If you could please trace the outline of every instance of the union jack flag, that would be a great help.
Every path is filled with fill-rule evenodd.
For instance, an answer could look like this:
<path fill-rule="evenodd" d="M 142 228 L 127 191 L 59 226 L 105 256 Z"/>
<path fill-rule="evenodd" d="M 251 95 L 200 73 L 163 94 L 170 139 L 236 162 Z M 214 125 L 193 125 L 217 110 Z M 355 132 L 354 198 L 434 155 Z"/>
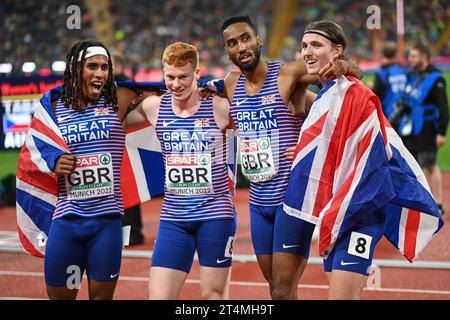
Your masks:
<path fill-rule="evenodd" d="M 16 183 L 16 207 L 19 238 L 25 251 L 34 256 L 43 257 L 45 253 L 45 245 L 52 220 L 52 216 L 58 197 L 57 177 L 52 171 L 59 156 L 71 153 L 62 137 L 61 131 L 57 125 L 56 120 L 51 104 L 51 97 L 61 94 L 58 89 L 52 89 L 41 98 L 41 105 L 37 107 L 19 156 Z"/>
<path fill-rule="evenodd" d="M 94 110 L 94 114 L 97 115 L 107 114 L 109 113 L 109 109 L 104 107 L 100 107 L 102 108 L 95 108 Z"/>
<path fill-rule="evenodd" d="M 149 200 L 153 197 L 164 193 L 164 164 L 160 144 L 153 126 L 152 127 L 149 123 L 141 127 L 126 130 L 126 141 L 123 160 L 121 166 L 121 187 L 124 203 L 124 207 L 127 208 L 144 202 Z"/>
<path fill-rule="evenodd" d="M 269 96 L 265 96 L 261 98 L 261 103 L 264 104 L 274 103 L 276 99 L 276 96 L 275 95 L 271 95 Z"/>
<path fill-rule="evenodd" d="M 209 119 L 202 118 L 200 119 L 196 119 L 195 122 L 195 127 L 200 127 L 209 126 L 210 124 L 210 123 Z"/>
<path fill-rule="evenodd" d="M 406 148 L 383 114 L 379 99 L 357 79 L 342 77 L 333 82 L 329 82 L 320 93 L 303 125 L 296 149 L 283 210 L 288 214 L 318 225 L 319 231 L 319 253 L 325 257 L 330 253 L 336 241 L 366 215 L 381 212 L 386 215 L 385 235 L 411 263 L 443 225 L 438 209 L 421 168 Z"/>

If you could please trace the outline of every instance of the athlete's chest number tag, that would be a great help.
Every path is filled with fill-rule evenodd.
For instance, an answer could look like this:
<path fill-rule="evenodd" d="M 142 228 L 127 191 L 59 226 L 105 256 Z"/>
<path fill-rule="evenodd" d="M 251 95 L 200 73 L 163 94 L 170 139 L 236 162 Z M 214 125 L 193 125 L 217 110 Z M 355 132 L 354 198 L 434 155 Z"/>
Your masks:
<path fill-rule="evenodd" d="M 211 162 L 211 154 L 191 154 L 189 155 L 168 155 L 166 158 L 166 187 L 168 192 L 173 194 L 186 196 L 205 195 L 213 194 Z"/>
<path fill-rule="evenodd" d="M 252 140 L 241 140 L 240 145 L 240 155 L 243 174 L 252 182 L 261 182 L 270 180 L 276 175 L 277 171 L 275 168 L 272 152 L 271 142 L 269 138 L 266 137 Z"/>
<path fill-rule="evenodd" d="M 114 183 L 112 158 L 110 153 L 103 153 L 94 155 L 80 156 L 77 157 L 77 166 L 73 173 L 65 177 L 65 181 L 67 192 L 68 200 L 78 200 L 105 196 L 114 194 Z"/>

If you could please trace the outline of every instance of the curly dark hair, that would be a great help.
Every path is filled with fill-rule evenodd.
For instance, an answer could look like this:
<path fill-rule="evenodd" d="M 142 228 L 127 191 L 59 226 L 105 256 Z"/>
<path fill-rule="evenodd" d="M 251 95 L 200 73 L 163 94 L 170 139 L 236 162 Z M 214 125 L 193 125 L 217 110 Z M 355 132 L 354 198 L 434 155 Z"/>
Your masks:
<path fill-rule="evenodd" d="M 107 81 L 103 89 L 104 100 L 105 106 L 111 104 L 116 113 L 118 110 L 118 104 L 114 81 L 110 51 L 100 42 L 91 40 L 86 40 L 74 43 L 67 53 L 66 58 L 67 67 L 64 73 L 64 76 L 61 95 L 62 102 L 68 107 L 74 109 L 79 112 L 82 112 L 83 94 L 82 88 L 83 82 L 83 73 L 85 61 L 86 48 L 93 46 L 98 46 L 103 47 L 107 51 L 108 57 L 109 73 Z M 83 51 L 80 63 L 78 60 L 79 54 Z"/>

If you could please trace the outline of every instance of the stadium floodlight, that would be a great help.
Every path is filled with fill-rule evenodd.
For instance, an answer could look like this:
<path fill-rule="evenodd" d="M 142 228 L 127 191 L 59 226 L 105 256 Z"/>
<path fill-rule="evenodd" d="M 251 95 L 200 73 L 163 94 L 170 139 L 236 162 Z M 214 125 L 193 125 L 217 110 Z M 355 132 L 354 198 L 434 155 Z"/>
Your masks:
<path fill-rule="evenodd" d="M 25 73 L 29 73 L 33 72 L 36 68 L 36 66 L 35 62 L 25 62 L 22 67 L 22 71 Z"/>
<path fill-rule="evenodd" d="M 64 72 L 66 67 L 66 62 L 64 61 L 54 61 L 51 67 L 54 72 Z"/>
<path fill-rule="evenodd" d="M 0 73 L 6 73 L 4 74 L 11 73 L 12 69 L 13 69 L 13 65 L 10 63 L 1 63 L 0 66 Z"/>

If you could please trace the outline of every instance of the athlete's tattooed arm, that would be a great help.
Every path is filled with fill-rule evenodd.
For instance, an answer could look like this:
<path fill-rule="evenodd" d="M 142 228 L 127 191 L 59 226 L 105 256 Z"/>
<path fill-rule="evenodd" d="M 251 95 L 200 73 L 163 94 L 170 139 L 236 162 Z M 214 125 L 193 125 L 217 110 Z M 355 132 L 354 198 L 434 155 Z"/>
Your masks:
<path fill-rule="evenodd" d="M 147 91 L 136 91 L 123 87 L 117 87 L 116 91 L 118 99 L 119 109 L 118 115 L 124 126 L 124 121 L 129 113 L 136 108 L 137 108 L 140 103 L 146 98 L 150 96 L 157 96 L 162 94 L 162 92 L 157 90 Z"/>
<path fill-rule="evenodd" d="M 135 127 L 140 127 L 144 125 L 149 123 L 154 126 L 156 126 L 156 124 L 161 98 L 162 97 L 155 94 L 148 96 L 142 101 L 136 107 L 126 114 L 126 116 L 122 123 L 124 127 L 128 128 Z"/>

